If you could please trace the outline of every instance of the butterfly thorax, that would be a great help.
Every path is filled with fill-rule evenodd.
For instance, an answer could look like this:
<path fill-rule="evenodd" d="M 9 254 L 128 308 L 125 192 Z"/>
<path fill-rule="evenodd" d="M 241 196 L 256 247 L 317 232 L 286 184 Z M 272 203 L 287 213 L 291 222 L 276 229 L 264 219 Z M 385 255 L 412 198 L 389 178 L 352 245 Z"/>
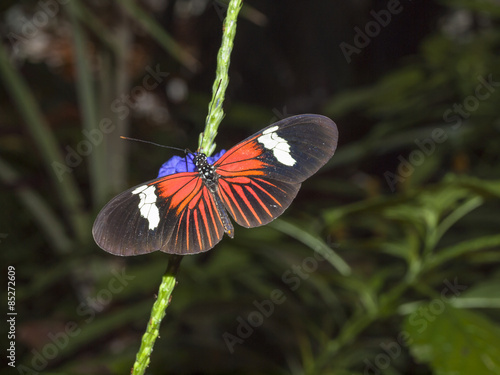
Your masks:
<path fill-rule="evenodd" d="M 215 171 L 215 167 L 208 163 L 206 154 L 200 153 L 195 156 L 193 161 L 198 171 L 200 176 L 204 182 L 207 187 L 212 191 L 216 189 L 218 177 L 217 173 Z"/>

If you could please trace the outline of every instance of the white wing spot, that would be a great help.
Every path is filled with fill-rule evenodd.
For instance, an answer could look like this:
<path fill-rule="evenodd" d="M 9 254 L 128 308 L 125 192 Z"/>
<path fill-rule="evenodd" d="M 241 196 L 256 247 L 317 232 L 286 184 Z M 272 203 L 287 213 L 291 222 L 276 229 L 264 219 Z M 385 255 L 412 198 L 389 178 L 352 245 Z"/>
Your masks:
<path fill-rule="evenodd" d="M 158 208 L 156 204 L 157 197 L 155 191 L 156 190 L 155 186 L 150 186 L 144 185 L 139 187 L 132 191 L 132 194 L 139 194 L 140 200 L 138 207 L 140 211 L 141 216 L 148 220 L 149 226 L 149 230 L 154 230 L 158 225 L 160 221 L 160 217 Z"/>
<path fill-rule="evenodd" d="M 295 165 L 296 161 L 290 154 L 290 146 L 285 139 L 281 138 L 275 131 L 280 127 L 274 126 L 263 132 L 261 136 L 257 139 L 259 143 L 263 144 L 264 147 L 269 150 L 272 150 L 275 158 L 284 165 L 291 166 Z"/>

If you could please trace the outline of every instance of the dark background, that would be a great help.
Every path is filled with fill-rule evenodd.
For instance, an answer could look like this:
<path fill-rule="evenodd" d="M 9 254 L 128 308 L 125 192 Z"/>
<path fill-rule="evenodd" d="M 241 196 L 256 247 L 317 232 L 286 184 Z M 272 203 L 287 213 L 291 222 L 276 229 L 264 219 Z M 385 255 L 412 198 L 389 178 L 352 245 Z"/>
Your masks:
<path fill-rule="evenodd" d="M 186 257 L 181 264 L 176 288 L 152 355 L 148 374 L 202 374 L 206 373 L 361 374 L 499 373 L 499 244 L 500 149 L 499 85 L 500 9 L 495 1 L 247 1 L 240 12 L 224 106 L 226 114 L 216 139 L 217 149 L 229 147 L 269 124 L 292 114 L 317 113 L 331 117 L 339 128 L 339 146 L 332 160 L 303 186 L 297 198 L 282 217 L 264 228 L 246 229 L 236 226 L 234 240 L 226 238 L 209 253 Z M 42 1 L 3 2 L 1 8 L 0 168 L 1 190 L 0 243 L 4 289 L 1 301 L 7 301 L 8 266 L 16 267 L 16 366 L 15 373 L 125 374 L 132 367 L 168 258 L 163 252 L 123 259 L 103 252 L 92 241 L 91 227 L 97 213 L 110 198 L 125 189 L 156 177 L 160 165 L 177 152 L 149 145 L 119 140 L 121 134 L 176 147 L 196 149 L 208 109 L 226 5 L 216 1 Z M 87 152 L 84 131 L 94 133 L 103 119 L 110 119 L 113 125 Z M 155 70 L 164 74 L 152 90 L 143 90 L 145 80 Z M 8 349 L 7 325 L 2 324 L 2 349 Z"/>

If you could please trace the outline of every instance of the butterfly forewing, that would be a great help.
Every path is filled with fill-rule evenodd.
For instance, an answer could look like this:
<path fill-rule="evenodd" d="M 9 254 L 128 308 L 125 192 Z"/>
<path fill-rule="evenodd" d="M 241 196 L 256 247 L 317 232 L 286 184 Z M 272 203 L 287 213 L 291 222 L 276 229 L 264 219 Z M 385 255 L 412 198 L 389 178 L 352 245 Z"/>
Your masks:
<path fill-rule="evenodd" d="M 246 227 L 253 227 L 266 224 L 282 214 L 294 199 L 303 181 L 313 174 L 330 159 L 336 148 L 338 136 L 336 125 L 327 117 L 316 115 L 301 115 L 285 119 L 266 128 L 238 144 L 221 157 L 215 164 L 216 170 L 219 175 L 219 192 L 226 207 L 237 223 Z"/>
<path fill-rule="evenodd" d="M 122 193 L 109 202 L 100 212 L 93 227 L 93 235 L 96 242 L 103 249 L 113 254 L 127 256 L 147 253 L 158 250 L 169 253 L 182 254 L 196 253 L 208 250 L 217 244 L 222 238 L 224 231 L 220 217 L 214 205 L 213 198 L 196 171 L 191 173 L 179 173 L 154 180 L 130 189 Z"/>

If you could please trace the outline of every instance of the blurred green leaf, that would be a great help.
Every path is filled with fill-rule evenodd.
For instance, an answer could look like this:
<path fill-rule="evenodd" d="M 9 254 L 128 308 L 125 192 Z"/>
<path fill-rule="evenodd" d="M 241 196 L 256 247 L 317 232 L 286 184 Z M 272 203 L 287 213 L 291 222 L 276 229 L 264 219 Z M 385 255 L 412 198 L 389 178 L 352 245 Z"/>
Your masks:
<path fill-rule="evenodd" d="M 453 301 L 453 306 L 461 308 L 485 308 L 500 309 L 500 277 L 497 277 L 477 283 L 465 291 Z"/>
<path fill-rule="evenodd" d="M 478 0 L 440 0 L 442 3 L 452 7 L 461 8 L 465 7 L 465 8 L 476 11 L 483 12 L 498 18 L 500 17 L 500 8 L 497 2 L 490 0 L 476 1 Z"/>
<path fill-rule="evenodd" d="M 431 314 L 437 307 L 431 303 L 425 309 L 430 312 L 427 319 L 423 317 L 416 319 L 410 315 L 404 323 L 404 329 L 409 335 L 408 343 L 412 354 L 418 362 L 428 363 L 432 367 L 436 374 L 463 375 L 477 374 L 481 375 L 500 374 L 500 347 L 497 342 L 500 335 L 500 327 L 483 316 L 471 311 L 453 308 L 449 305 L 445 305 L 444 310 L 437 314 Z"/>
<path fill-rule="evenodd" d="M 66 173 L 57 172 L 58 168 L 68 168 L 62 155 L 58 148 L 57 142 L 54 133 L 50 131 L 50 126 L 43 113 L 32 90 L 26 80 L 14 66 L 8 57 L 7 51 L 4 46 L 0 43 L 0 78 L 4 81 L 5 87 L 10 93 L 15 104 L 24 121 L 28 131 L 39 151 L 53 188 L 60 198 L 63 205 L 73 232 L 78 240 L 82 241 L 87 238 L 88 222 L 86 212 L 82 210 L 83 200 L 73 175 Z"/>
<path fill-rule="evenodd" d="M 483 250 L 489 248 L 500 247 L 500 235 L 490 235 L 492 236 L 487 236 L 476 238 L 466 241 L 461 242 L 453 246 L 448 247 L 438 250 L 440 251 L 428 259 L 428 267 L 430 268 L 435 267 L 442 264 L 447 261 L 454 259 L 466 254 Z"/>
<path fill-rule="evenodd" d="M 297 239 L 315 251 L 329 262 L 343 275 L 346 276 L 350 274 L 351 270 L 345 261 L 330 247 L 333 244 L 327 244 L 319 238 L 311 234 L 302 228 L 289 222 L 280 219 L 271 223 L 270 226 Z"/>

